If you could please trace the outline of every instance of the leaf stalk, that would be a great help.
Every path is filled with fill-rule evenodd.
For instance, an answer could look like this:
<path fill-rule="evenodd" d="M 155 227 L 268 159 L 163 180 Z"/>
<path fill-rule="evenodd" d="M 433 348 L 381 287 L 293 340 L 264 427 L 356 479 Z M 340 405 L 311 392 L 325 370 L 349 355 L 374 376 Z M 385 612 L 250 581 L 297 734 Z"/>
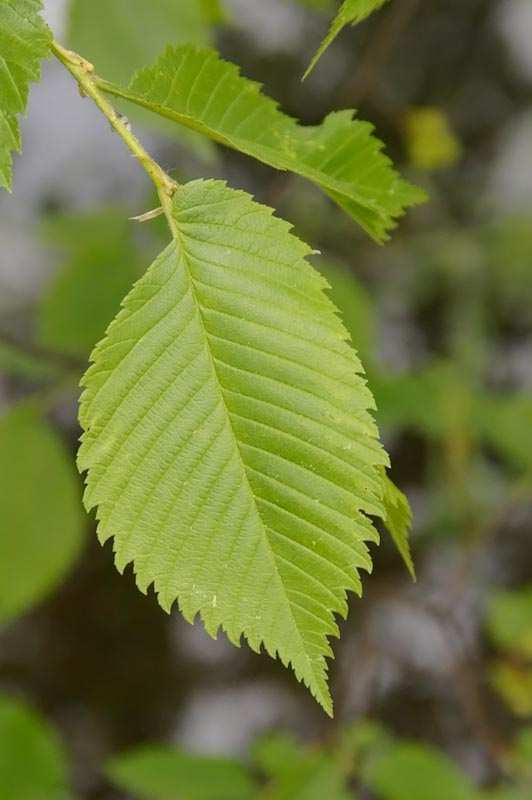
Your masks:
<path fill-rule="evenodd" d="M 172 209 L 171 200 L 179 184 L 169 176 L 156 161 L 152 158 L 132 131 L 128 122 L 113 106 L 99 89 L 99 83 L 106 83 L 95 74 L 94 65 L 78 54 L 65 48 L 54 39 L 51 46 L 52 51 L 56 57 L 60 61 L 76 80 L 83 96 L 89 96 L 109 122 L 115 132 L 119 135 L 154 183 L 170 228 L 174 236 L 176 235 L 175 222 L 171 213 Z"/>

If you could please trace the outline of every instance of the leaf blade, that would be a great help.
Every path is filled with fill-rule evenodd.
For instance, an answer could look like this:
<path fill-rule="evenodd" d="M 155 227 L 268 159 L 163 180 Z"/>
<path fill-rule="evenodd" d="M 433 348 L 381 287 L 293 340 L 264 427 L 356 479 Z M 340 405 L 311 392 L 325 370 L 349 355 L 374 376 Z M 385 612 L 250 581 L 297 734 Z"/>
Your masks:
<path fill-rule="evenodd" d="M 331 24 L 330 29 L 317 50 L 303 76 L 304 81 L 313 70 L 324 53 L 336 38 L 345 26 L 349 24 L 355 25 L 365 20 L 368 16 L 382 7 L 387 0 L 344 0 L 336 16 Z"/>
<path fill-rule="evenodd" d="M 12 152 L 20 152 L 21 146 L 19 125 L 17 116 L 25 112 L 30 83 L 40 79 L 40 63 L 48 55 L 51 42 L 51 33 L 40 17 L 42 6 L 40 0 L 4 0 L 0 5 L 0 187 L 11 190 L 12 178 Z"/>
<path fill-rule="evenodd" d="M 138 72 L 127 90 L 104 82 L 103 89 L 204 135 L 217 142 L 283 171 L 291 171 L 308 179 L 320 187 L 353 218 L 378 242 L 384 241 L 406 208 L 424 201 L 424 193 L 400 177 L 394 170 L 370 124 L 353 119 L 353 111 L 332 112 L 320 126 L 304 126 L 281 112 L 274 101 L 261 93 L 260 85 L 242 77 L 236 66 L 219 58 L 215 51 L 194 46 L 167 49 L 153 65 Z"/>
<path fill-rule="evenodd" d="M 211 636 L 221 627 L 236 645 L 243 633 L 254 651 L 263 645 L 269 654 L 291 666 L 327 711 L 332 713 L 324 659 L 332 654 L 326 637 L 337 634 L 334 613 L 347 614 L 346 591 L 360 591 L 359 568 L 372 568 L 366 543 L 379 538 L 365 513 L 383 516 L 381 465 L 387 463 L 370 411 L 374 402 L 361 376 L 362 366 L 346 341 L 347 335 L 323 290 L 326 284 L 305 260 L 311 250 L 289 232 L 290 226 L 250 199 L 217 181 L 194 181 L 176 192 L 174 210 L 180 241 L 168 247 L 131 291 L 123 309 L 92 356 L 94 361 L 85 378 L 79 418 L 85 431 L 77 464 L 88 473 L 85 504 L 98 507 L 100 540 L 113 536 L 118 569 L 133 561 L 138 585 L 145 592 L 153 582 L 161 605 L 169 611 L 176 598 L 186 619 L 192 621 L 198 612 Z"/>
<path fill-rule="evenodd" d="M 390 479 L 385 473 L 384 478 L 384 488 L 383 501 L 385 512 L 384 523 L 413 580 L 417 579 L 409 541 L 409 535 L 412 525 L 412 512 L 407 498 Z"/>

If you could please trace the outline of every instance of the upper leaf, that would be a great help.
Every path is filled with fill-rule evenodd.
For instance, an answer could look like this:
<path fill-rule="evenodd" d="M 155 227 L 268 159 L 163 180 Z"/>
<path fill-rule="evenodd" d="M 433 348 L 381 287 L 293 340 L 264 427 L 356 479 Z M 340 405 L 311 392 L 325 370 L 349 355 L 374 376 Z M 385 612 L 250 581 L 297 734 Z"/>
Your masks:
<path fill-rule="evenodd" d="M 364 20 L 372 13 L 380 8 L 388 0 L 344 0 L 338 12 L 331 25 L 328 33 L 322 42 L 305 73 L 303 78 L 306 78 L 314 68 L 323 54 L 346 25 L 350 24 L 354 25 Z"/>
<path fill-rule="evenodd" d="M 12 151 L 20 152 L 21 147 L 19 127 L 17 116 L 25 111 L 27 103 L 29 84 L 40 79 L 40 67 L 42 59 L 48 55 L 51 39 L 51 33 L 40 17 L 42 6 L 40 0 L 0 0 L 0 187 L 11 189 L 12 175 Z"/>
<path fill-rule="evenodd" d="M 79 553 L 83 538 L 83 514 L 79 502 L 79 480 L 61 444 L 35 409 L 24 403 L 0 418 L 0 473 L 2 477 L 2 492 L 0 496 L 0 625 L 40 600 L 60 581 Z"/>
<path fill-rule="evenodd" d="M 423 200 L 424 193 L 399 177 L 382 151 L 383 144 L 373 136 L 371 124 L 353 119 L 353 112 L 346 110 L 332 113 L 318 126 L 302 126 L 297 121 L 281 112 L 274 101 L 261 93 L 259 84 L 241 77 L 236 66 L 220 59 L 214 51 L 193 46 L 168 48 L 155 64 L 138 72 L 127 91 L 111 85 L 106 86 L 108 91 L 149 109 L 281 170 L 290 170 L 309 179 L 325 191 L 377 241 L 384 241 L 396 218 L 403 214 L 406 208 Z"/>
<path fill-rule="evenodd" d="M 327 282 L 305 261 L 311 250 L 290 233 L 290 226 L 245 194 L 217 181 L 194 181 L 176 191 L 173 209 L 178 238 L 159 257 L 127 297 L 123 309 L 93 353 L 93 363 L 85 377 L 79 418 L 85 431 L 79 454 L 79 468 L 87 471 L 86 507 L 98 506 L 99 534 L 102 542 L 113 536 L 118 569 L 133 561 L 138 585 L 144 591 L 153 583 L 162 606 L 169 611 L 175 599 L 189 621 L 199 612 L 210 635 L 222 627 L 235 645 L 243 635 L 257 652 L 262 645 L 294 670 L 330 714 L 331 704 L 326 677 L 327 635 L 337 635 L 334 613 L 347 614 L 346 590 L 361 591 L 358 569 L 372 567 L 365 540 L 377 541 L 377 533 L 364 512 L 384 516 L 380 466 L 388 462 L 369 411 L 374 402 L 361 375 L 362 367 L 324 290 Z"/>

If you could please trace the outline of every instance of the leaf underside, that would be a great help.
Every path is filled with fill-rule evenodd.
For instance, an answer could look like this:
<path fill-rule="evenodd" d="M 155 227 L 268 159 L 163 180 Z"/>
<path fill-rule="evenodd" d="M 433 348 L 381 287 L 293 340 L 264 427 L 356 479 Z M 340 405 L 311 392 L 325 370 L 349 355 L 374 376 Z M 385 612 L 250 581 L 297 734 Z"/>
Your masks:
<path fill-rule="evenodd" d="M 336 16 L 333 21 L 327 34 L 320 45 L 303 77 L 305 79 L 312 72 L 320 58 L 336 38 L 345 26 L 349 24 L 355 25 L 363 21 L 372 13 L 382 7 L 387 0 L 344 0 Z"/>
<path fill-rule="evenodd" d="M 42 8 L 41 0 L 1 0 L 0 5 L 0 187 L 10 189 L 12 180 L 12 151 L 20 152 L 21 146 L 19 126 L 17 116 L 26 110 L 30 82 L 39 80 L 41 60 L 48 55 L 51 38 L 51 34 L 39 15 Z"/>
<path fill-rule="evenodd" d="M 369 123 L 353 119 L 353 111 L 345 110 L 329 114 L 320 126 L 304 126 L 280 111 L 275 101 L 261 93 L 261 85 L 241 77 L 236 66 L 220 59 L 215 51 L 190 45 L 176 48 L 168 48 L 155 64 L 138 72 L 128 89 L 109 88 L 113 93 L 199 132 L 218 142 L 244 153 L 280 170 L 288 170 L 307 178 L 320 187 L 378 242 L 386 240 L 397 219 L 410 206 L 423 201 L 424 193 L 401 178 L 382 151 L 383 145 L 373 134 L 373 128 Z"/>
<path fill-rule="evenodd" d="M 80 419 L 84 431 L 78 462 L 80 470 L 87 471 L 85 505 L 97 509 L 101 542 L 113 537 L 118 570 L 133 562 L 138 587 L 145 592 L 152 583 L 162 606 L 169 612 L 175 600 L 189 622 L 199 613 L 208 632 L 214 636 L 221 627 L 235 645 L 243 634 L 255 652 L 262 647 L 288 664 L 330 714 L 332 705 L 327 685 L 325 657 L 332 655 L 326 636 L 338 634 L 334 614 L 347 615 L 346 590 L 362 591 L 358 570 L 372 568 L 366 541 L 378 541 L 378 535 L 366 514 L 384 515 L 381 468 L 387 461 L 370 412 L 374 402 L 362 376 L 362 368 L 333 305 L 325 293 L 326 281 L 305 261 L 311 249 L 290 233 L 290 226 L 245 194 L 213 180 L 192 182 L 176 190 L 173 210 L 178 237 L 156 260 L 126 298 L 124 307 L 91 357 L 93 362 L 83 380 Z"/>

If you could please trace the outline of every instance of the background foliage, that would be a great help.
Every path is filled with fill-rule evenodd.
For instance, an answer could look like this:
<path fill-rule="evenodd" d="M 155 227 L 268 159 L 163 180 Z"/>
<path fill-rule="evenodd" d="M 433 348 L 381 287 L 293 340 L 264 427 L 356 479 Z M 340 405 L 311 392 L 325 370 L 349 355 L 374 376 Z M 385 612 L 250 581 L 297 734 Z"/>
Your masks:
<path fill-rule="evenodd" d="M 364 600 L 354 600 L 331 670 L 338 717 L 329 723 L 279 665 L 206 638 L 200 629 L 161 614 L 153 597 L 138 596 L 131 573 L 122 579 L 114 572 L 111 548 L 96 545 L 92 521 L 79 512 L 80 487 L 71 463 L 79 433 L 75 420 L 76 385 L 88 353 L 113 317 L 126 290 L 167 240 L 159 220 L 140 226 L 126 219 L 156 204 L 129 159 L 91 108 L 81 107 L 57 64 L 44 63 L 44 82 L 32 92 L 29 117 L 23 124 L 24 157 L 16 162 L 14 197 L 1 197 L 0 326 L 0 472 L 3 476 L 0 527 L 0 797 L 33 798 L 233 798 L 428 800 L 525 800 L 531 790 L 532 652 L 532 370 L 532 170 L 530 116 L 532 69 L 520 38 L 527 25 L 527 3 L 487 1 L 425 3 L 393 0 L 360 28 L 343 30 L 303 85 L 299 80 L 329 26 L 337 4 L 324 0 L 221 3 L 195 0 L 134 4 L 109 0 L 104 37 L 100 28 L 101 4 L 76 1 L 46 5 L 48 19 L 110 78 L 123 80 L 170 42 L 218 43 L 224 56 L 242 65 L 244 74 L 263 83 L 287 113 L 313 125 L 332 110 L 355 105 L 374 124 L 411 180 L 428 190 L 431 202 L 411 214 L 384 249 L 366 240 L 343 214 L 308 183 L 160 127 L 152 128 L 141 110 L 127 109 L 133 125 L 180 180 L 211 173 L 229 179 L 294 223 L 297 234 L 322 251 L 321 266 L 369 373 L 397 482 L 413 503 L 417 585 L 411 586 L 391 545 L 375 551 L 376 575 L 366 581 Z"/>

